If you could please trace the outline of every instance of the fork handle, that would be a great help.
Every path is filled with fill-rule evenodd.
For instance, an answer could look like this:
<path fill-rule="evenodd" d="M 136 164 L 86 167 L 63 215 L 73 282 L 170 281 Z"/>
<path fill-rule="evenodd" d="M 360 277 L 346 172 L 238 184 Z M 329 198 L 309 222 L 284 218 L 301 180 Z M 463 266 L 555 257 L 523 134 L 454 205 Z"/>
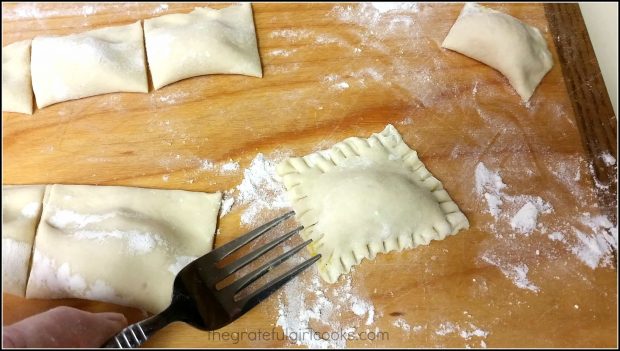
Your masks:
<path fill-rule="evenodd" d="M 102 347 L 105 348 L 136 348 L 140 346 L 150 338 L 153 334 L 173 321 L 169 317 L 169 308 L 162 312 L 139 322 L 129 325 L 105 343 Z"/>

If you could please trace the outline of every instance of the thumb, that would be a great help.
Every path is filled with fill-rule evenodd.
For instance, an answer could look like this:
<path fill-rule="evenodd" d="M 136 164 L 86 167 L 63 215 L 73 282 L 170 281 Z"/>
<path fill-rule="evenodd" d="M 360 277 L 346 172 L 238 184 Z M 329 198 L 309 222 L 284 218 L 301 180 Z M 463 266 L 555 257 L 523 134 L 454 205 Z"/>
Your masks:
<path fill-rule="evenodd" d="M 5 328 L 3 335 L 3 347 L 53 347 L 58 348 L 81 347 L 98 347 L 127 325 L 127 320 L 122 314 L 114 313 L 92 313 L 69 307 L 58 307 L 36 315 L 32 316 Z"/>

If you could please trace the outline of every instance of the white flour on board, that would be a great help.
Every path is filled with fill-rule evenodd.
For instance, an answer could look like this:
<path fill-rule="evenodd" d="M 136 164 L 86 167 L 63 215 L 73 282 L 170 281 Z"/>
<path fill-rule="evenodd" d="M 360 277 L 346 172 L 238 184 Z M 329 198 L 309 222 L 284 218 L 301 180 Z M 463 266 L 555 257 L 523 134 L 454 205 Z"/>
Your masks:
<path fill-rule="evenodd" d="M 504 191 L 506 187 L 499 173 L 490 170 L 480 161 L 475 168 L 475 189 L 477 193 L 485 199 L 488 206 L 487 211 L 497 220 L 504 218 L 510 218 L 510 224 L 515 231 L 528 235 L 536 228 L 539 215 L 553 212 L 553 207 L 539 196 L 525 195 L 509 195 Z M 505 208 L 508 204 L 520 206 L 511 218 L 506 212 Z"/>
<path fill-rule="evenodd" d="M 405 332 L 409 332 L 411 331 L 411 327 L 407 321 L 405 319 L 401 318 L 397 318 L 397 319 L 393 321 L 392 325 L 401 329 L 405 331 Z"/>
<path fill-rule="evenodd" d="M 285 285 L 278 297 L 278 314 L 276 325 L 282 327 L 284 333 L 292 344 L 303 345 L 313 348 L 342 348 L 347 346 L 347 339 L 338 337 L 325 339 L 314 337 L 308 332 L 341 331 L 352 333 L 364 326 L 371 326 L 374 322 L 375 311 L 372 302 L 359 296 L 352 286 L 350 276 L 346 276 L 345 284 L 337 283 L 332 287 L 323 282 L 317 275 L 313 275 L 310 285 L 297 278 Z"/>
<path fill-rule="evenodd" d="M 457 334 L 465 340 L 469 340 L 474 337 L 479 338 L 486 338 L 489 334 L 489 332 L 478 327 L 471 323 L 467 323 L 468 327 L 462 327 L 460 324 L 451 322 L 442 322 L 435 331 L 435 335 L 444 336 L 451 334 Z"/>
<path fill-rule="evenodd" d="M 239 170 L 240 166 L 238 162 L 231 159 L 227 162 L 221 165 L 219 169 L 219 173 L 230 173 L 235 172 Z"/>
<path fill-rule="evenodd" d="M 593 269 L 600 267 L 608 267 L 613 266 L 613 252 L 618 250 L 618 228 L 605 216 L 600 215 L 592 217 L 588 212 L 581 217 L 581 223 L 590 229 L 591 234 L 587 234 L 572 226 L 573 231 L 578 239 L 578 242 L 570 249 L 584 264 Z"/>
<path fill-rule="evenodd" d="M 236 188 L 236 201 L 238 204 L 246 207 L 241 215 L 241 223 L 245 225 L 257 224 L 262 220 L 261 211 L 268 210 L 286 208 L 290 206 L 283 185 L 275 178 L 276 174 L 275 170 L 276 164 L 286 157 L 285 153 L 279 152 L 271 155 L 271 158 L 266 158 L 262 153 L 258 153 L 248 168 L 244 170 L 244 177 L 242 181 Z"/>
<path fill-rule="evenodd" d="M 528 280 L 527 275 L 529 270 L 528 266 L 523 263 L 512 264 L 503 262 L 500 258 L 488 254 L 484 254 L 481 258 L 486 262 L 494 266 L 498 267 L 501 271 L 507 278 L 511 279 L 514 284 L 518 287 L 522 289 L 526 289 L 530 290 L 534 292 L 539 292 L 540 288 L 532 283 Z"/>
<path fill-rule="evenodd" d="M 576 223 L 561 222 L 557 223 L 538 223 L 541 214 L 547 214 L 553 212 L 553 207 L 539 196 L 525 195 L 508 195 L 508 187 L 503 181 L 498 171 L 491 171 L 481 161 L 475 168 L 475 189 L 478 196 L 486 201 L 487 210 L 493 217 L 495 222 L 488 227 L 498 239 L 508 240 L 512 238 L 516 240 L 515 233 L 527 236 L 537 232 L 546 235 L 549 240 L 561 243 L 580 261 L 592 269 L 612 266 L 614 254 L 617 250 L 617 227 L 604 215 L 591 216 L 588 212 L 583 212 Z M 480 257 L 483 261 L 499 268 L 504 275 L 514 283 L 517 287 L 535 292 L 541 291 L 539 287 L 531 282 L 528 278 L 529 267 L 524 262 L 502 259 L 505 254 L 513 257 L 523 255 L 523 250 L 527 248 L 527 244 L 511 240 L 509 245 L 512 249 L 504 253 L 498 253 L 488 249 L 482 253 Z M 513 215 L 509 215 L 507 207 L 514 207 L 518 209 Z M 569 178 L 577 181 L 581 175 L 573 173 Z M 504 239 L 504 233 L 512 231 L 508 237 Z M 535 255 L 540 255 L 541 251 L 535 248 Z M 508 224 L 511 230 L 505 230 Z"/>
<path fill-rule="evenodd" d="M 223 194 L 220 212 L 220 218 L 224 217 L 225 215 L 229 213 L 233 206 L 235 201 L 235 199 L 232 194 L 232 191 L 225 191 Z"/>

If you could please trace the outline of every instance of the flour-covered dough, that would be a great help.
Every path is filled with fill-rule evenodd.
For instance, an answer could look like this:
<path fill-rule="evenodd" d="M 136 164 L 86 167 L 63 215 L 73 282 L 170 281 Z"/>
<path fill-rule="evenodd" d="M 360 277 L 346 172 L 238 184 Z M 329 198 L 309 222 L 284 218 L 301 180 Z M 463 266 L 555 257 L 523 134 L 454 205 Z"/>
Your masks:
<path fill-rule="evenodd" d="M 45 185 L 7 185 L 2 187 L 2 280 L 3 292 L 21 296 L 25 294 L 28 271 L 36 227 L 41 214 L 41 207 Z"/>
<path fill-rule="evenodd" d="M 444 189 L 441 182 L 431 175 L 419 159 L 416 152 L 406 145 L 398 132 L 392 125 L 388 125 L 382 132 L 365 139 L 354 137 L 348 138 L 329 149 L 316 152 L 300 158 L 289 158 L 277 166 L 277 173 L 283 180 L 292 201 L 297 218 L 303 226 L 302 237 L 313 240 L 309 247 L 312 254 L 320 253 L 319 272 L 323 279 L 329 282 L 335 282 L 341 274 L 348 273 L 353 265 L 359 264 L 364 258 L 373 259 L 377 253 L 403 249 L 429 243 L 431 239 L 440 240 L 469 226 L 468 220 Z"/>
<path fill-rule="evenodd" d="M 218 10 L 207 8 L 195 8 L 190 14 L 172 14 L 145 20 L 144 25 L 146 47 L 149 67 L 155 89 L 186 78 L 210 74 L 238 74 L 258 77 L 262 77 L 262 70 L 258 51 L 251 5 L 248 2 Z"/>
<path fill-rule="evenodd" d="M 35 241 L 31 270 L 26 293 L 27 298 L 80 298 L 110 302 L 139 308 L 156 314 L 168 306 L 171 300 L 172 288 L 175 275 L 188 263 L 211 250 L 221 198 L 221 193 L 211 194 L 185 191 L 136 188 L 116 186 L 49 185 L 45 194 L 43 211 Z"/>
<path fill-rule="evenodd" d="M 453 50 L 482 62 L 496 69 L 506 77 L 523 101 L 528 101 L 543 78 L 553 65 L 553 61 L 545 40 L 538 29 L 528 25 L 509 15 L 479 5 L 475 3 L 467 3 L 442 44 L 442 47 Z"/>
<path fill-rule="evenodd" d="M 33 110 L 33 95 L 31 85 L 30 60 L 30 52 L 31 40 L 26 40 L 13 43 L 2 48 L 2 111 L 23 113 L 26 114 L 32 114 Z"/>
<path fill-rule="evenodd" d="M 32 43 L 32 83 L 38 108 L 64 101 L 113 92 L 148 92 L 142 26 L 137 22 L 129 25 L 103 28 L 65 36 L 36 36 Z"/>

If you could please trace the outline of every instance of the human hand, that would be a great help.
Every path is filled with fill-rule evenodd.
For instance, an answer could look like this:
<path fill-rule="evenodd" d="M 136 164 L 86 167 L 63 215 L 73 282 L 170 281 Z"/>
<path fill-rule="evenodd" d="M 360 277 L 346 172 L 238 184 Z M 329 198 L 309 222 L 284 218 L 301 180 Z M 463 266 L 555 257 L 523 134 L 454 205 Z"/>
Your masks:
<path fill-rule="evenodd" d="M 69 307 L 63 306 L 51 309 L 47 311 L 27 318 L 4 328 L 2 342 L 4 348 L 98 348 L 127 325 L 127 321 L 123 314 L 109 312 L 103 313 L 92 313 Z"/>

